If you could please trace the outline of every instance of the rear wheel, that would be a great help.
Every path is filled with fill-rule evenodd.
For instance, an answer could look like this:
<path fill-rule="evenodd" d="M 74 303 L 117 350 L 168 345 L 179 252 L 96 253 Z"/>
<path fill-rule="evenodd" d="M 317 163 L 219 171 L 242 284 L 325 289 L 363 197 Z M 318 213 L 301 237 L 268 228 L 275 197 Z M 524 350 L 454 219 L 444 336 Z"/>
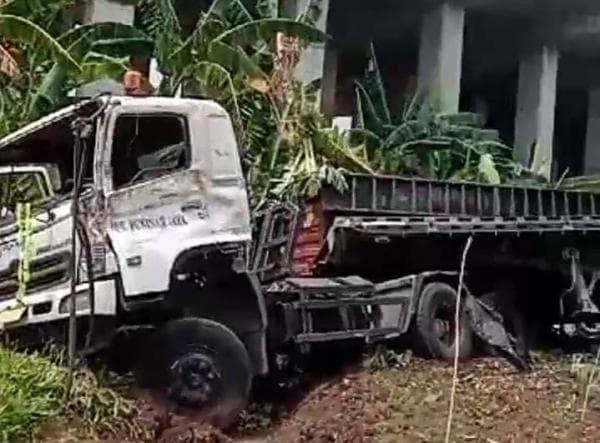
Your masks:
<path fill-rule="evenodd" d="M 219 427 L 226 428 L 234 423 L 247 404 L 251 386 L 252 370 L 250 359 L 244 345 L 234 333 L 224 325 L 207 319 L 186 318 L 170 322 L 156 332 L 144 369 L 145 380 L 166 400 L 171 401 Z"/>
<path fill-rule="evenodd" d="M 463 360 L 469 358 L 473 351 L 473 337 L 466 312 L 461 307 L 459 326 L 459 336 L 457 341 L 455 337 L 455 311 L 457 292 L 446 283 L 436 282 L 425 285 L 420 296 L 413 327 L 416 351 L 425 357 L 432 358 L 438 358 L 446 360 L 453 360 L 455 353 L 455 345 L 458 340 L 459 347 L 459 358 Z"/>

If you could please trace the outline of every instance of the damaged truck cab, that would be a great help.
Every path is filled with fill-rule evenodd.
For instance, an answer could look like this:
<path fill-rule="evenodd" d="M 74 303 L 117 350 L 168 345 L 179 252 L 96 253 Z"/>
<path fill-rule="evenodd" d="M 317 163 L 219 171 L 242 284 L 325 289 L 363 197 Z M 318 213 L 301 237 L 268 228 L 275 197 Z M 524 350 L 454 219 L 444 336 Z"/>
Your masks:
<path fill-rule="evenodd" d="M 600 197 L 554 190 L 347 174 L 347 192 L 326 188 L 311 202 L 274 202 L 252 213 L 232 121 L 224 109 L 213 101 L 162 97 L 103 97 L 64 108 L 0 140 L 0 329 L 14 333 L 63 331 L 73 300 L 78 330 L 86 334 L 86 352 L 106 347 L 125 357 L 127 369 L 134 369 L 142 383 L 183 406 L 193 406 L 217 425 L 230 425 L 246 405 L 253 377 L 282 368 L 287 353 L 306 352 L 318 344 L 354 340 L 372 342 L 393 339 L 411 333 L 414 347 L 428 357 L 453 358 L 456 345 L 463 359 L 471 354 L 476 337 L 501 351 L 522 369 L 528 366 L 526 352 L 517 352 L 513 335 L 522 336 L 522 321 L 505 308 L 527 290 L 533 276 L 539 277 L 551 321 L 572 321 L 586 337 L 600 339 L 596 284 L 600 259 L 585 246 L 600 236 Z M 471 254 L 478 259 L 461 286 L 459 275 L 465 242 L 476 236 Z M 463 299 L 458 325 L 454 324 L 457 299 Z"/>
<path fill-rule="evenodd" d="M 96 315 L 116 315 L 117 305 L 127 311 L 157 298 L 165 299 L 169 290 L 193 277 L 185 273 L 190 261 L 219 250 L 241 251 L 251 240 L 250 214 L 245 184 L 230 119 L 221 107 L 210 101 L 120 97 L 101 99 L 108 101 L 105 112 L 94 122 L 83 143 L 88 158 L 82 170 L 83 178 L 78 222 L 84 227 L 93 253 L 93 267 L 96 279 L 110 281 L 111 290 L 96 292 Z M 31 271 L 24 297 L 17 301 L 11 294 L 0 296 L 0 324 L 4 327 L 63 318 L 60 305 L 65 299 L 50 294 L 59 281 L 67 290 L 70 273 L 67 265 L 63 274 L 54 273 L 54 256 L 65 255 L 60 263 L 69 264 L 70 226 L 69 208 L 73 182 L 72 165 L 74 138 L 72 121 L 92 112 L 94 107 L 87 102 L 88 109 L 80 105 L 67 108 L 34 123 L 0 141 L 0 178 L 11 196 L 3 204 L 9 213 L 15 213 L 18 203 L 31 203 L 31 235 L 27 241 L 32 246 Z M 2 237 L 4 245 L 2 272 L 14 267 L 20 256 L 16 217 L 4 218 Z M 32 198 L 17 191 L 28 176 L 39 183 Z M 8 311 L 17 306 L 29 308 L 13 321 L 7 321 Z M 37 287 L 37 268 L 47 276 L 45 283 Z M 46 296 L 41 296 L 40 287 L 52 287 Z M 4 234 L 10 231 L 16 231 L 9 240 Z M 85 261 L 80 256 L 75 259 L 84 267 Z M 54 161 L 49 167 L 42 163 Z M 43 302 L 46 307 L 35 307 Z"/>
<path fill-rule="evenodd" d="M 82 330 L 95 325 L 99 346 L 106 337 L 116 340 L 130 329 L 167 325 L 159 338 L 145 333 L 142 345 L 133 347 L 137 360 L 135 365 L 149 384 L 177 386 L 184 384 L 176 377 L 221 377 L 224 370 L 215 367 L 231 366 L 242 375 L 234 391 L 242 399 L 228 399 L 230 386 L 215 394 L 207 382 L 192 395 L 181 390 L 170 394 L 185 403 L 198 403 L 197 396 L 229 401 L 231 409 L 214 420 L 227 421 L 232 411 L 239 412 L 249 391 L 251 374 L 266 372 L 265 310 L 255 283 L 243 273 L 233 271 L 234 263 L 243 262 L 250 248 L 252 230 L 247 191 L 231 120 L 222 107 L 211 101 L 148 97 L 105 97 L 64 108 L 0 140 L 0 183 L 3 200 L 0 227 L 0 330 L 25 331 L 63 327 L 69 315 L 70 285 L 75 278 L 76 315 Z M 189 351 L 191 337 L 206 336 L 210 350 Z M 73 217 L 71 211 L 73 201 L 77 201 L 77 238 L 72 238 Z M 71 256 L 72 241 L 76 241 L 76 257 Z M 233 359 L 226 350 L 238 350 Z M 227 362 L 220 361 L 223 347 Z M 150 360 L 160 358 L 157 365 Z"/>

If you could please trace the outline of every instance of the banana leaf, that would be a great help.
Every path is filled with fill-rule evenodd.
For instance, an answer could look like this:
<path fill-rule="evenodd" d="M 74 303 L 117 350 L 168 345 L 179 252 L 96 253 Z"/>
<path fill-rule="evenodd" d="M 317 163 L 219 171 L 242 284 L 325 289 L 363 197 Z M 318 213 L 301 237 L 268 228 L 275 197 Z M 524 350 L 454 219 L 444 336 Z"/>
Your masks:
<path fill-rule="evenodd" d="M 0 14 L 0 28 L 2 31 L 2 37 L 6 39 L 20 42 L 34 47 L 37 51 L 49 53 L 57 62 L 71 69 L 80 71 L 81 67 L 66 49 L 55 39 L 51 36 L 41 27 L 23 17 L 6 14 Z"/>

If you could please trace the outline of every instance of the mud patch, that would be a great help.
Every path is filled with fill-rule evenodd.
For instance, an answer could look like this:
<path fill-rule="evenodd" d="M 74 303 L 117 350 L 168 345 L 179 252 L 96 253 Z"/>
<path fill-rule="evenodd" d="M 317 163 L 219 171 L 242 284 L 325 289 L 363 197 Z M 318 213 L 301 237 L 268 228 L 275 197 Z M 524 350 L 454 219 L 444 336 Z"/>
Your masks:
<path fill-rule="evenodd" d="M 377 410 L 375 393 L 370 387 L 371 382 L 369 374 L 363 370 L 358 369 L 329 379 L 315 382 L 306 396 L 292 409 L 287 412 L 265 438 L 264 442 L 347 442 L 359 443 L 376 441 L 376 427 L 382 416 Z"/>

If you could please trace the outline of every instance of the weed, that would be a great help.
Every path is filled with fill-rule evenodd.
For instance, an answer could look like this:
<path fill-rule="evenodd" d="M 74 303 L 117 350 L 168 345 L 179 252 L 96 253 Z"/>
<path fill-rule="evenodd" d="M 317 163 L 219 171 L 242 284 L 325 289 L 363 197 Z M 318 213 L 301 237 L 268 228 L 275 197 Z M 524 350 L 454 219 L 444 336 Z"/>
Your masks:
<path fill-rule="evenodd" d="M 394 367 L 402 367 L 407 365 L 410 361 L 412 357 L 412 352 L 408 350 L 402 353 L 399 353 L 381 344 L 375 347 L 365 361 L 365 367 L 371 370 L 378 371 Z"/>
<path fill-rule="evenodd" d="M 132 402 L 121 397 L 118 393 L 104 385 L 95 374 L 85 369 L 76 370 L 73 395 L 65 405 L 65 383 L 68 371 L 63 364 L 62 352 L 52 352 L 49 356 L 38 353 L 21 353 L 6 347 L 0 347 L 0 441 L 7 442 L 19 441 L 31 438 L 39 427 L 49 420 L 60 415 L 70 418 L 76 418 L 86 431 L 93 435 L 93 429 L 110 432 L 119 429 L 125 429 L 133 434 L 139 434 L 139 430 L 129 423 L 129 419 L 136 413 Z"/>

